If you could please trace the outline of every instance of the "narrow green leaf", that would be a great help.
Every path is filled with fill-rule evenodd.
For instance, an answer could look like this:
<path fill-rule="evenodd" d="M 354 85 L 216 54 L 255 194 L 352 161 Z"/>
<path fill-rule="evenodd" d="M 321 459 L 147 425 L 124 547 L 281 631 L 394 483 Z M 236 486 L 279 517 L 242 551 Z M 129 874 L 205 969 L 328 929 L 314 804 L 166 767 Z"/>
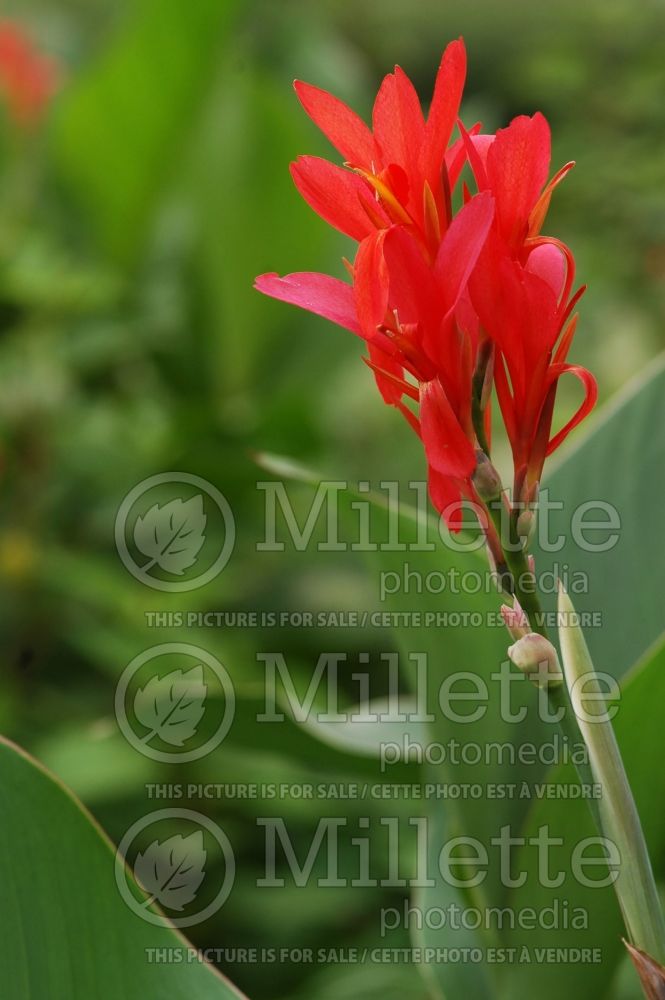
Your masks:
<path fill-rule="evenodd" d="M 618 850 L 621 861 L 619 876 L 614 884 L 627 927 L 635 945 L 657 959 L 665 957 L 665 926 L 642 829 L 612 725 L 600 680 L 594 668 L 573 604 L 564 589 L 560 587 L 559 600 L 560 627 L 559 634 L 565 677 L 575 714 L 589 752 L 589 760 L 594 777 L 601 790 L 599 809 L 603 832 Z"/>

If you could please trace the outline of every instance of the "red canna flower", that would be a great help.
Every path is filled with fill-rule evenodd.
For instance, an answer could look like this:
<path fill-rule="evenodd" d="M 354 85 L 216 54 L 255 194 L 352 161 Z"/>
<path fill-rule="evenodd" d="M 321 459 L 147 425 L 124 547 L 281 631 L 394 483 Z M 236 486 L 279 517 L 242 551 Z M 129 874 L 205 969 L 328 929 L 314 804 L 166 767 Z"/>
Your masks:
<path fill-rule="evenodd" d="M 462 40 L 448 44 L 440 63 L 429 113 L 426 120 L 413 84 L 399 66 L 384 78 L 374 103 L 371 130 L 353 111 L 337 98 L 311 85 L 296 81 L 296 92 L 305 110 L 344 158 L 346 170 L 318 157 L 302 156 L 290 168 L 299 192 L 312 208 L 335 228 L 360 241 L 376 230 L 396 224 L 410 228 L 433 259 L 436 254 L 441 236 L 451 221 L 451 192 L 457 182 L 466 158 L 463 140 L 459 139 L 448 148 L 458 114 L 466 73 L 466 55 Z"/>
<path fill-rule="evenodd" d="M 354 267 L 354 297 L 361 335 L 368 341 L 369 361 L 384 401 L 400 409 L 423 442 L 428 463 L 430 492 L 435 507 L 444 514 L 450 527 L 457 530 L 461 523 L 461 499 L 478 500 L 472 480 L 477 462 L 477 445 L 472 412 L 472 386 L 480 342 L 476 323 L 465 298 L 467 282 L 488 233 L 493 215 L 493 198 L 485 193 L 476 196 L 460 211 L 445 234 L 433 265 L 425 259 L 417 239 L 406 227 L 395 226 L 369 237 L 360 247 Z M 405 399 L 416 405 L 417 413 L 406 405 Z"/>
<path fill-rule="evenodd" d="M 541 113 L 530 118 L 522 115 L 494 136 L 465 137 L 470 161 L 479 189 L 493 193 L 496 209 L 492 230 L 470 283 L 471 298 L 483 328 L 497 348 L 494 373 L 498 399 L 512 448 L 515 472 L 514 497 L 528 503 L 534 498 L 545 460 L 592 409 L 598 396 L 594 377 L 582 367 L 565 364 L 578 319 L 572 312 L 585 288 L 571 295 L 576 268 L 571 250 L 559 240 L 540 235 L 553 190 L 574 164 L 568 162 L 546 185 L 550 164 L 550 128 Z M 559 378 L 569 372 L 581 381 L 586 395 L 577 412 L 554 437 L 550 437 L 555 398 Z"/>
<path fill-rule="evenodd" d="M 467 64 L 462 40 L 451 43 L 443 54 L 427 119 L 423 115 L 413 84 L 399 67 L 383 81 L 373 108 L 373 132 L 338 98 L 298 81 L 295 88 L 304 108 L 345 159 L 346 170 L 317 157 L 300 157 L 292 166 L 292 176 L 302 196 L 328 223 L 361 243 L 352 270 L 353 286 L 327 276 L 302 273 L 281 278 L 273 274 L 260 276 L 255 285 L 260 291 L 322 315 L 360 335 L 368 344 L 369 363 L 384 401 L 398 408 L 423 440 L 429 465 L 430 490 L 435 507 L 444 511 L 450 527 L 459 528 L 461 499 L 476 497 L 471 478 L 475 469 L 477 444 L 473 427 L 471 383 L 475 369 L 479 343 L 477 326 L 465 289 L 491 223 L 494 202 L 488 194 L 478 195 L 452 220 L 451 195 L 467 157 L 463 138 L 449 145 L 458 113 Z"/>
<path fill-rule="evenodd" d="M 330 319 L 361 337 L 367 343 L 369 365 L 385 402 L 398 408 L 422 440 L 428 462 L 430 496 L 452 530 L 461 526 L 461 501 L 487 501 L 501 491 L 498 478 L 487 458 L 490 434 L 489 399 L 493 378 L 514 455 L 516 494 L 532 500 L 546 455 L 556 448 L 595 403 L 595 383 L 587 371 L 565 363 L 577 320 L 571 314 L 581 291 L 571 297 L 575 263 L 569 249 L 557 239 L 540 235 L 553 189 L 573 164 L 568 164 L 547 184 L 551 137 L 544 117 L 519 118 L 495 136 L 469 134 L 460 123 L 461 138 L 450 144 L 466 70 L 462 40 L 450 44 L 443 55 L 428 118 L 424 117 L 413 86 L 399 67 L 383 81 L 374 106 L 372 131 L 340 100 L 308 84 L 295 84 L 304 108 L 345 158 L 345 169 L 315 157 L 300 157 L 291 169 L 301 195 L 326 221 L 360 243 L 354 264 L 347 264 L 353 284 L 322 274 L 261 275 L 255 282 L 259 291 Z M 586 387 L 586 401 L 563 429 L 550 438 L 557 381 L 567 371 L 577 375 Z M 468 157 L 479 191 L 473 198 L 465 188 L 465 205 L 453 219 L 451 194 Z M 486 518 L 483 525 L 497 563 L 502 548 Z"/>
<path fill-rule="evenodd" d="M 2 21 L 0 25 L 0 88 L 7 102 L 11 116 L 18 125 L 28 128 L 38 121 L 55 90 L 59 78 L 56 63 L 45 56 L 35 48 L 22 29 L 10 21 Z"/>

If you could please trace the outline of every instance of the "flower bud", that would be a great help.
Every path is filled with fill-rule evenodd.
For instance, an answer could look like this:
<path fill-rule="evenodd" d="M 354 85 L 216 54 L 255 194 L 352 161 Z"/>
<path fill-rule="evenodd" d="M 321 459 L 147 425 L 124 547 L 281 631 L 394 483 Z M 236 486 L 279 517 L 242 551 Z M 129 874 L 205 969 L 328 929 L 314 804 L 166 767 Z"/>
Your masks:
<path fill-rule="evenodd" d="M 518 601 L 517 597 L 513 597 L 513 607 L 503 604 L 501 607 L 500 612 L 505 625 L 514 641 L 516 642 L 530 632 L 530 626 L 526 615 Z"/>
<path fill-rule="evenodd" d="M 472 481 L 481 500 L 488 502 L 498 499 L 502 492 L 502 483 L 499 474 L 487 456 L 482 450 L 476 451 L 477 465 L 472 477 Z"/>
<path fill-rule="evenodd" d="M 539 687 L 550 687 L 558 685 L 562 682 L 563 676 L 556 649 L 547 639 L 537 633 L 532 632 L 522 636 L 508 650 L 508 656 L 515 665 Z"/>
<path fill-rule="evenodd" d="M 534 511 L 529 508 L 521 512 L 517 520 L 516 529 L 524 547 L 528 547 L 533 537 L 536 524 L 536 516 Z"/>

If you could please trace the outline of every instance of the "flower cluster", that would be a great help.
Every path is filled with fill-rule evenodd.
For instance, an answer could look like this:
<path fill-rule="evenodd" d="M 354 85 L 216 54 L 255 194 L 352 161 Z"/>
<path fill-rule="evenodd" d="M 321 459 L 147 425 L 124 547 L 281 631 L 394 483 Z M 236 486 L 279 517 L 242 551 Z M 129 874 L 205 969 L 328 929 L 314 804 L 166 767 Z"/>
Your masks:
<path fill-rule="evenodd" d="M 399 67 L 384 79 L 374 103 L 371 129 L 340 100 L 313 86 L 298 82 L 294 86 L 304 109 L 343 157 L 343 167 L 313 156 L 302 156 L 291 166 L 293 179 L 303 198 L 326 222 L 360 243 L 353 264 L 347 264 L 352 283 L 318 273 L 262 274 L 255 285 L 263 293 L 326 317 L 363 338 L 367 346 L 367 360 L 384 401 L 400 410 L 424 443 L 431 500 L 453 531 L 461 525 L 461 500 L 484 500 L 491 434 L 490 400 L 494 386 L 514 458 L 514 500 L 526 506 L 534 501 L 545 459 L 589 412 L 597 399 L 595 381 L 585 369 L 565 363 L 578 319 L 573 311 L 583 289 L 573 293 L 575 270 L 572 252 L 561 241 L 541 234 L 552 192 L 573 164 L 567 164 L 550 181 L 550 131 L 543 115 L 520 116 L 494 135 L 482 134 L 478 125 L 467 131 L 458 118 L 466 71 L 465 47 L 460 39 L 451 43 L 443 54 L 428 115 L 424 115 L 413 84 Z M 567 371 L 580 378 L 586 394 L 581 407 L 562 429 L 552 435 L 553 410 L 558 381 Z M 467 165 L 473 192 L 459 178 Z"/>

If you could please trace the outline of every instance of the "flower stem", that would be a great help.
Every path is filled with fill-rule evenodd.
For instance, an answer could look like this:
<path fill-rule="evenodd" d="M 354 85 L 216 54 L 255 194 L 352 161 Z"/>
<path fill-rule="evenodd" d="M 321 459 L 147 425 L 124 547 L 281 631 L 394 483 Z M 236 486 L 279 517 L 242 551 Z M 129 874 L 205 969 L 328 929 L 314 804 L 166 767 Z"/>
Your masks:
<path fill-rule="evenodd" d="M 503 506 L 492 504 L 488 508 L 499 538 L 504 540 L 506 533 L 506 521 L 505 514 L 509 513 L 508 544 L 504 544 L 504 557 L 512 578 L 512 591 L 528 618 L 531 629 L 548 639 L 543 612 L 536 586 L 535 574 L 530 570 L 526 552 L 517 533 L 517 519 L 513 511 L 507 512 Z M 584 742 L 566 686 L 560 684 L 546 687 L 546 693 L 550 715 L 557 721 L 561 734 L 571 747 L 578 743 Z M 589 762 L 575 758 L 575 766 L 580 784 L 590 788 L 594 783 L 594 776 Z M 597 800 L 588 796 L 587 802 L 597 829 L 601 831 L 600 813 Z"/>

